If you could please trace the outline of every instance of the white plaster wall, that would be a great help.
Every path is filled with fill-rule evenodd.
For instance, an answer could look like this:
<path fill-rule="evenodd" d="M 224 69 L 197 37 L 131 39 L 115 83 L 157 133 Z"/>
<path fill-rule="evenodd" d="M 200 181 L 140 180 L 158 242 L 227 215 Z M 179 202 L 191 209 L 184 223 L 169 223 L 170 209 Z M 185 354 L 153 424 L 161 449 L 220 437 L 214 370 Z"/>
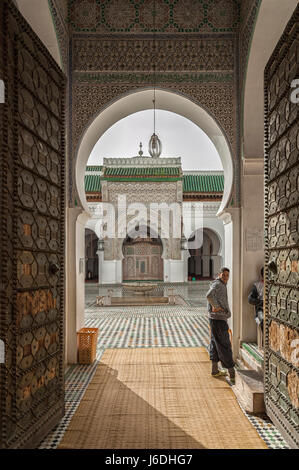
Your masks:
<path fill-rule="evenodd" d="M 66 363 L 77 363 L 77 331 L 84 326 L 85 294 L 85 279 L 84 274 L 85 262 L 81 263 L 83 270 L 80 274 L 79 270 L 80 264 L 80 259 L 85 259 L 85 229 L 86 223 L 89 217 L 87 213 L 82 213 L 82 209 L 78 208 L 68 208 L 66 212 L 66 237 L 67 241 L 66 260 L 66 318 L 65 322 L 66 326 Z"/>
<path fill-rule="evenodd" d="M 86 221 L 84 216 L 80 215 L 77 220 L 76 229 L 76 294 L 76 299 L 77 321 L 76 323 L 77 331 L 84 326 L 85 299 L 85 231 Z"/>
<path fill-rule="evenodd" d="M 260 159 L 253 160 L 243 161 L 242 208 L 241 234 L 242 238 L 242 308 L 241 335 L 241 341 L 252 342 L 256 342 L 257 338 L 257 328 L 254 319 L 254 307 L 248 303 L 248 295 L 253 283 L 259 280 L 261 267 L 264 265 L 264 243 L 260 249 L 255 251 L 247 244 L 246 235 L 249 230 L 256 230 L 261 232 L 262 240 L 259 238 L 259 242 L 263 241 L 264 219 L 264 190 L 263 161 Z"/>
<path fill-rule="evenodd" d="M 224 265 L 230 269 L 230 278 L 227 287 L 229 304 L 232 313 L 232 317 L 229 321 L 229 325 L 233 333 L 233 350 L 234 360 L 238 356 L 240 344 L 241 311 L 241 240 L 241 209 L 237 208 L 231 208 L 222 213 L 220 217 L 223 221 L 224 225 L 224 232 L 225 250 Z"/>

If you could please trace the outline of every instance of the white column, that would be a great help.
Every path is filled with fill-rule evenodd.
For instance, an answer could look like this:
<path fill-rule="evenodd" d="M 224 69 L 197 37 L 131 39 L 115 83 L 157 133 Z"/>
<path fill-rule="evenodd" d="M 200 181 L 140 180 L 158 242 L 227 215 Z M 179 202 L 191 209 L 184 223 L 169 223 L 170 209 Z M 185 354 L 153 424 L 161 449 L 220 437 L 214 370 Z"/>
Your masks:
<path fill-rule="evenodd" d="M 242 212 L 241 223 L 242 242 L 241 258 L 242 298 L 241 336 L 241 340 L 247 342 L 257 342 L 257 329 L 255 319 L 254 321 L 255 314 L 253 306 L 248 303 L 248 295 L 253 283 L 259 279 L 260 275 L 260 270 L 264 263 L 264 245 L 263 241 L 264 219 L 264 195 L 263 182 L 264 164 L 262 158 L 254 159 L 243 159 L 242 192 Z"/>
<path fill-rule="evenodd" d="M 190 255 L 188 250 L 181 250 L 181 259 L 179 260 L 170 259 L 164 260 L 164 282 L 187 282 L 188 276 L 188 259 Z"/>
<path fill-rule="evenodd" d="M 229 303 L 232 314 L 229 324 L 233 334 L 233 352 L 235 360 L 238 355 L 240 343 L 241 308 L 241 291 L 242 287 L 241 282 L 241 247 L 240 226 L 241 216 L 240 218 L 241 208 L 228 208 L 219 215 L 224 224 L 224 233 L 225 253 L 224 266 L 230 269 L 230 279 L 227 286 Z"/>
<path fill-rule="evenodd" d="M 203 269 L 202 276 L 205 277 L 209 277 L 210 273 L 210 255 L 202 255 L 203 263 Z"/>
<path fill-rule="evenodd" d="M 66 289 L 65 293 L 66 297 L 66 362 L 70 364 L 77 362 L 77 331 L 84 326 L 85 294 L 85 226 L 90 217 L 88 213 L 81 208 L 68 208 L 66 214 L 67 218 L 66 225 L 66 235 L 67 239 L 66 250 Z"/>
<path fill-rule="evenodd" d="M 163 270 L 164 282 L 171 282 L 170 279 L 170 266 L 169 259 L 163 259 Z"/>
<path fill-rule="evenodd" d="M 183 253 L 184 261 L 184 278 L 183 282 L 187 282 L 188 280 L 188 262 L 190 255 L 189 250 L 184 250 L 184 255 Z"/>
<path fill-rule="evenodd" d="M 213 275 L 216 276 L 219 272 L 222 266 L 222 260 L 221 256 L 217 255 L 212 255 L 211 257 L 213 260 L 213 266 L 214 270 Z"/>
<path fill-rule="evenodd" d="M 122 281 L 122 271 L 121 260 L 105 260 L 104 258 L 104 252 L 100 252 L 103 253 L 103 254 L 99 256 L 99 262 L 101 266 L 101 275 L 100 284 L 114 284 L 121 283 Z"/>
<path fill-rule="evenodd" d="M 103 284 L 103 267 L 104 255 L 104 251 L 97 250 L 98 260 L 98 280 L 99 284 Z"/>
<path fill-rule="evenodd" d="M 123 277 L 122 268 L 122 260 L 116 260 L 116 283 L 122 283 L 123 280 L 122 275 Z"/>

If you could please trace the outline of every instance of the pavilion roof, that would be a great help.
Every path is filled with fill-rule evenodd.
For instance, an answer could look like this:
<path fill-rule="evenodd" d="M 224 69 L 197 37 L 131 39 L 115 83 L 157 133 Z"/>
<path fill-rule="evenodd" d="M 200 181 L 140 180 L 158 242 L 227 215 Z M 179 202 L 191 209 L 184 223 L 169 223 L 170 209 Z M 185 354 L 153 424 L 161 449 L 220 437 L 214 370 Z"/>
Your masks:
<path fill-rule="evenodd" d="M 124 168 L 107 168 L 100 166 L 87 166 L 85 178 L 85 192 L 101 192 L 101 180 L 120 181 L 162 181 L 168 180 L 173 181 L 182 179 L 183 183 L 183 193 L 222 193 L 224 189 L 224 178 L 223 174 L 218 174 L 206 172 L 190 174 L 182 174 L 180 168 L 172 167 L 152 167 L 140 168 L 136 167 Z"/>

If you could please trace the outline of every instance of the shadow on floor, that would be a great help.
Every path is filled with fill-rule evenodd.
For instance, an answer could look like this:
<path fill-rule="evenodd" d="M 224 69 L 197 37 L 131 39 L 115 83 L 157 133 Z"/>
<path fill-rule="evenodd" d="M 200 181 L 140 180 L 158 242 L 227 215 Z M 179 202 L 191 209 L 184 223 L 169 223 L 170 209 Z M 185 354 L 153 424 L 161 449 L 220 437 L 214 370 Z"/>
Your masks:
<path fill-rule="evenodd" d="M 194 439 L 134 392 L 117 378 L 117 371 L 104 364 L 100 364 L 58 448 L 63 449 L 166 449 L 201 449 L 205 448 L 202 444 Z"/>

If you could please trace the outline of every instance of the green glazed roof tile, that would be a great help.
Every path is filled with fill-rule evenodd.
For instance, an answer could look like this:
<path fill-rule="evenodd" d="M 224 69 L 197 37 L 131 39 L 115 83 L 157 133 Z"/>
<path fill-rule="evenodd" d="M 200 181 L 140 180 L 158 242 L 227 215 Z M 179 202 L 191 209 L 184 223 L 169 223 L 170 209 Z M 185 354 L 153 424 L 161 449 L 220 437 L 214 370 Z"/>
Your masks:
<path fill-rule="evenodd" d="M 91 166 L 87 166 L 86 169 L 86 171 L 101 171 L 103 167 L 104 166 L 100 166 L 92 165 Z"/>
<path fill-rule="evenodd" d="M 183 175 L 183 192 L 223 192 L 224 188 L 224 175 L 211 175 L 205 174 L 207 175 Z"/>
<path fill-rule="evenodd" d="M 100 176 L 98 175 L 85 175 L 85 191 L 88 192 L 101 192 L 101 183 Z"/>
<path fill-rule="evenodd" d="M 131 177 L 146 176 L 166 176 L 170 177 L 172 176 L 176 177 L 180 176 L 180 168 L 168 167 L 151 167 L 141 168 L 131 167 L 129 168 L 106 168 L 104 171 L 104 177 L 115 177 L 119 176 L 124 177 L 133 176 Z"/>
<path fill-rule="evenodd" d="M 104 178 L 106 176 L 111 179 L 118 178 L 121 180 L 121 178 L 131 177 L 133 181 L 144 178 L 144 176 L 151 178 L 164 176 L 168 178 L 174 178 L 178 179 L 180 176 L 180 168 L 149 168 L 106 168 Z M 193 192 L 210 193 L 214 192 L 221 193 L 224 189 L 224 175 L 211 175 L 207 174 L 199 175 L 194 175 L 183 175 L 183 192 Z M 101 192 L 101 176 L 94 174 L 96 175 L 85 175 L 85 192 Z M 87 171 L 100 171 L 98 169 L 103 167 L 91 167 L 87 167 Z M 98 168 L 93 170 L 89 168 Z"/>

